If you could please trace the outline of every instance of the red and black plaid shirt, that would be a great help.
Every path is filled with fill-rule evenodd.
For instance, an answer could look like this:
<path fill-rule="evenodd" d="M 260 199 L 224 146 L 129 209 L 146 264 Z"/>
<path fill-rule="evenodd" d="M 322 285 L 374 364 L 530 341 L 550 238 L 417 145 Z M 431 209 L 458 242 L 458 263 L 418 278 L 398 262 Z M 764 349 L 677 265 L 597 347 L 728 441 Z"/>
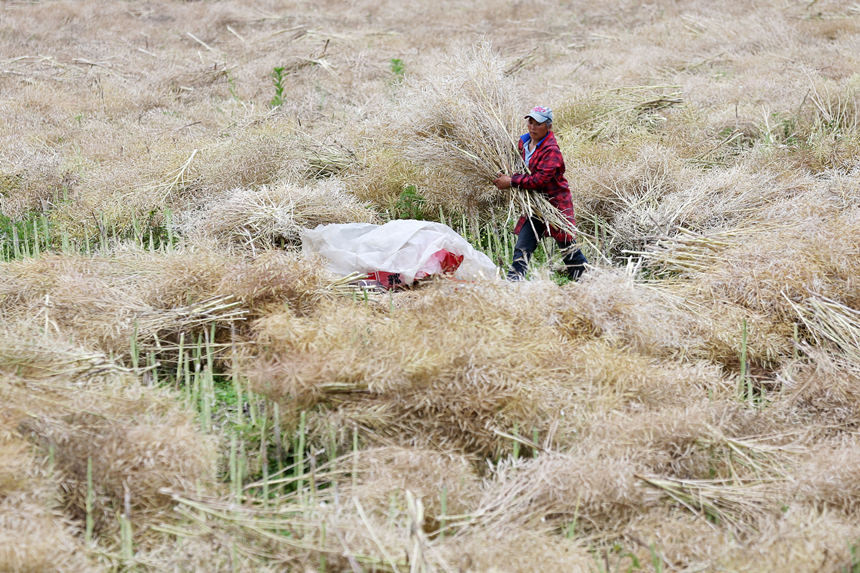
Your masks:
<path fill-rule="evenodd" d="M 553 132 L 549 132 L 534 151 L 528 165 L 531 174 L 514 174 L 511 178 L 512 186 L 524 189 L 537 191 L 547 195 L 550 203 L 558 209 L 575 226 L 574 212 L 569 184 L 564 176 L 565 170 L 565 164 Z M 573 242 L 574 237 L 567 233 L 555 227 L 549 227 L 549 235 L 561 242 Z M 520 138 L 518 147 L 521 154 L 525 159 L 525 143 L 530 138 L 527 134 Z M 518 234 L 526 222 L 524 215 L 518 221 L 513 232 Z M 546 236 L 545 230 L 541 235 Z"/>

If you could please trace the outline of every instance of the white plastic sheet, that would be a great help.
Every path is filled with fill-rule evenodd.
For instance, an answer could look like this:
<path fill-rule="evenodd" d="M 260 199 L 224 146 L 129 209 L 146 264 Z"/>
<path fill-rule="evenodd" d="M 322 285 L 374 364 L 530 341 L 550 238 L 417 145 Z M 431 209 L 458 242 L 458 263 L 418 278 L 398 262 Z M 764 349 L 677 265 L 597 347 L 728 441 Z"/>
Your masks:
<path fill-rule="evenodd" d="M 333 273 L 344 276 L 355 272 L 368 274 L 378 271 L 400 274 L 401 281 L 409 285 L 418 277 L 439 273 L 441 269 L 438 253 L 443 250 L 463 257 L 463 261 L 454 274 L 455 278 L 464 280 L 493 279 L 498 277 L 497 268 L 487 256 L 473 248 L 466 240 L 449 227 L 440 223 L 414 220 L 395 220 L 382 225 L 360 223 L 320 225 L 313 229 L 305 229 L 301 232 L 302 250 L 305 255 L 319 255 L 327 260 L 327 268 Z"/>

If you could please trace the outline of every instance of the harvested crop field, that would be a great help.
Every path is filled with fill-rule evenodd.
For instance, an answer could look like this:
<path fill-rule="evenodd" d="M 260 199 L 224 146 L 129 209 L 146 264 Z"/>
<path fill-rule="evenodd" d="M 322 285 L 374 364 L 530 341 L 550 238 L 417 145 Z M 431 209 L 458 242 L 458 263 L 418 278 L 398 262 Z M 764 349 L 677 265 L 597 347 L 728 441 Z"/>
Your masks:
<path fill-rule="evenodd" d="M 849 1 L 628 2 L 289 2 L 82 1 L 4 2 L 0 7 L 0 415 L 0 571 L 35 571 L 860 571 L 860 4 Z M 407 290 L 364 291 L 301 250 L 302 229 L 330 223 L 383 223 L 395 219 L 420 219 L 448 224 L 500 267 L 499 278 L 473 281 L 433 278 Z M 526 282 L 502 281 L 512 256 L 516 216 L 527 211 L 550 218 L 546 200 L 520 190 L 502 193 L 489 183 L 497 172 L 522 168 L 511 144 L 525 129 L 523 115 L 536 104 L 550 106 L 576 213 L 578 242 L 591 265 L 576 283 L 558 272 L 563 256 L 551 239 L 539 245 Z"/>

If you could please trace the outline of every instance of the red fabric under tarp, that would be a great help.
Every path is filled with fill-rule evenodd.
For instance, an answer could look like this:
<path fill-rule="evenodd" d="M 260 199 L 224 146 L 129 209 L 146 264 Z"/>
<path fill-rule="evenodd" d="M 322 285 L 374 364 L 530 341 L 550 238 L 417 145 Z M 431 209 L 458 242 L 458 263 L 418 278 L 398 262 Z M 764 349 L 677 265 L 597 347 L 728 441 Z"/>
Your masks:
<path fill-rule="evenodd" d="M 465 256 L 455 254 L 443 249 L 431 255 L 430 260 L 438 260 L 440 267 L 439 274 L 452 274 L 458 269 Z M 403 286 L 399 273 L 392 273 L 384 271 L 376 271 L 367 275 L 367 279 L 377 281 L 384 289 L 391 289 Z M 430 274 L 420 273 L 414 277 L 418 280 L 426 277 Z"/>

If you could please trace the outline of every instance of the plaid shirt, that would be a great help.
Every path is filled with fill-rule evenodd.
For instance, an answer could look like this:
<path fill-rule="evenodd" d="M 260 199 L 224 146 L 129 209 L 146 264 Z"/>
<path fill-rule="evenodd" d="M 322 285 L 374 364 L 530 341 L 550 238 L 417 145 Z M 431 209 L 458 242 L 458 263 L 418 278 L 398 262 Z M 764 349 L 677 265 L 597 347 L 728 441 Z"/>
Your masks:
<path fill-rule="evenodd" d="M 515 174 L 510 177 L 512 186 L 524 189 L 537 191 L 547 195 L 550 203 L 562 212 L 571 223 L 575 225 L 574 212 L 571 194 L 568 183 L 564 176 L 565 164 L 553 132 L 549 132 L 538 144 L 531 157 L 528 166 L 531 174 Z M 549 227 L 549 235 L 561 242 L 574 242 L 574 237 L 563 231 L 554 227 Z M 526 134 L 521 137 L 518 144 L 519 151 L 525 159 L 525 145 L 531 137 Z M 514 233 L 518 234 L 526 222 L 526 218 L 522 215 L 515 226 Z M 545 230 L 541 236 L 548 235 Z"/>

